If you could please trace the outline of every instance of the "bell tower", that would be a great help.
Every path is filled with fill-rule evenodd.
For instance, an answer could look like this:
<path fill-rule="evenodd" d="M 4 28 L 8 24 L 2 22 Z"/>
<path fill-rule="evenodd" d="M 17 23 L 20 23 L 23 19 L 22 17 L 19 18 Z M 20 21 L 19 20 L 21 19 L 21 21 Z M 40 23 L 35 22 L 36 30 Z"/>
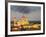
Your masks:
<path fill-rule="evenodd" d="M 14 25 L 15 27 L 16 23 L 16 17 L 13 17 Z"/>

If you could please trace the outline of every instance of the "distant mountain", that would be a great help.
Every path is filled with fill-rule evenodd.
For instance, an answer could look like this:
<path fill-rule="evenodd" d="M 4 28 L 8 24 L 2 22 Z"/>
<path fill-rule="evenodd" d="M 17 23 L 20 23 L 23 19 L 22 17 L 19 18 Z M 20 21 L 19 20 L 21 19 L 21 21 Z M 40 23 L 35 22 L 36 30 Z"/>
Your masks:
<path fill-rule="evenodd" d="M 31 23 L 39 23 L 40 25 L 41 21 L 28 21 Z"/>

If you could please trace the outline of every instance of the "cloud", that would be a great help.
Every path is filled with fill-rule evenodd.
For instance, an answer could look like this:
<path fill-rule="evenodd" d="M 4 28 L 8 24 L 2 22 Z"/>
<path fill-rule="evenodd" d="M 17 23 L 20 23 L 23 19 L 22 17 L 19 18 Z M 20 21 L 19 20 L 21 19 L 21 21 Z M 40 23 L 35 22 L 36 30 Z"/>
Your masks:
<path fill-rule="evenodd" d="M 41 7 L 39 6 L 17 6 L 11 5 L 11 21 L 13 18 L 13 16 L 16 16 L 17 19 L 24 15 L 28 17 L 30 19 L 28 20 L 35 21 L 41 20 Z"/>
<path fill-rule="evenodd" d="M 15 11 L 16 12 L 27 13 L 34 11 L 36 11 L 40 9 L 40 7 L 32 6 L 15 6 L 11 5 L 11 10 Z"/>

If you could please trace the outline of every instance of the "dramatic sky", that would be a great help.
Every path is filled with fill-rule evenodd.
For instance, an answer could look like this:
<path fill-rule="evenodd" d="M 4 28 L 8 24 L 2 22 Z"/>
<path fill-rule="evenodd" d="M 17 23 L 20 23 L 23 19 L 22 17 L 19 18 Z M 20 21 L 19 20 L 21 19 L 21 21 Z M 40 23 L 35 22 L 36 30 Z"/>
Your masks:
<path fill-rule="evenodd" d="M 17 19 L 24 15 L 25 16 L 27 16 L 30 22 L 31 21 L 40 21 L 41 19 L 41 7 L 39 6 L 19 6 L 11 5 L 11 20 L 13 20 L 13 16 L 16 16 Z"/>

